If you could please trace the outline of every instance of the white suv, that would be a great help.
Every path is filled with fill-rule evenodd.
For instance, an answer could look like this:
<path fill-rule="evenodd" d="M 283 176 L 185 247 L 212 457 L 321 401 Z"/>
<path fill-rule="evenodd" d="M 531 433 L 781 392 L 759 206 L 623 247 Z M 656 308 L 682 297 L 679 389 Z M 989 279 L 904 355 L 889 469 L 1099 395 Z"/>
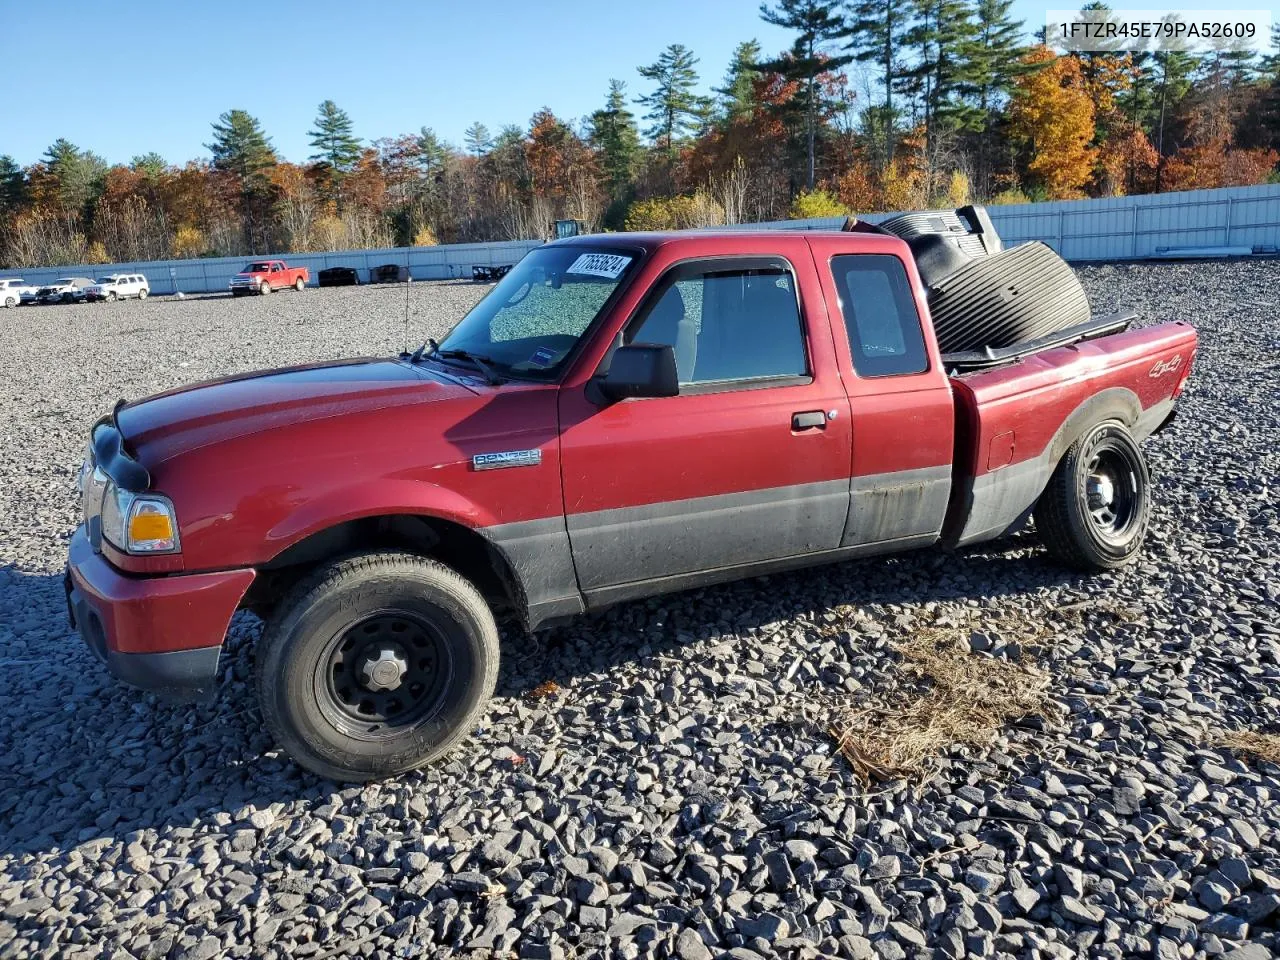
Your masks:
<path fill-rule="evenodd" d="M 38 291 L 39 287 L 33 284 L 29 284 L 20 278 L 2 278 L 0 282 L 0 307 L 8 308 L 17 306 L 26 301 L 34 300 Z"/>
<path fill-rule="evenodd" d="M 145 277 L 139 274 L 117 274 L 100 278 L 85 291 L 85 299 L 91 301 L 125 299 L 131 297 L 145 299 L 149 294 L 149 284 Z"/>

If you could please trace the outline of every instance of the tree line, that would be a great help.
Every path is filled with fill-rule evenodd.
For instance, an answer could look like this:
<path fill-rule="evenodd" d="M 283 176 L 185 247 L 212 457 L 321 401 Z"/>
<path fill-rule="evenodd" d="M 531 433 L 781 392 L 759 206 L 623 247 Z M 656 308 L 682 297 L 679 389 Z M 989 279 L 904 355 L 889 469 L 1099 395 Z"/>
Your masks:
<path fill-rule="evenodd" d="M 546 237 L 556 219 L 580 219 L 591 229 L 659 229 L 983 202 L 1005 203 L 1244 185 L 1276 180 L 1280 146 L 1280 26 L 1274 28 L 1270 55 L 1233 51 L 1055 51 L 1027 37 L 1008 0 L 779 0 L 761 5 L 760 17 L 793 33 L 791 47 L 768 55 L 754 39 L 739 43 L 713 95 L 703 95 L 698 56 L 683 44 L 671 44 L 629 81 L 612 79 L 599 110 L 574 121 L 543 108 L 524 126 L 468 127 L 463 145 L 446 144 L 430 127 L 365 143 L 354 135 L 351 117 L 330 99 L 320 104 L 308 138 L 314 152 L 301 164 L 281 158 L 259 121 L 243 109 L 228 110 L 212 126 L 207 158 L 176 165 L 151 152 L 116 166 L 62 138 L 28 168 L 0 155 L 0 264 L 11 267 L 325 250 Z M 1083 9 L 1105 19 L 1108 7 L 1092 2 Z"/>

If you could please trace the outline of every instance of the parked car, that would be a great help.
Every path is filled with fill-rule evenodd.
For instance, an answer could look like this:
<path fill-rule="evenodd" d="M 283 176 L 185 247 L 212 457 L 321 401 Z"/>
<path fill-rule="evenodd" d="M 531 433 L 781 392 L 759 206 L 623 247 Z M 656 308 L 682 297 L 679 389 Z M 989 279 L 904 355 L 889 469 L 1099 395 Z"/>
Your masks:
<path fill-rule="evenodd" d="M 20 278 L 5 278 L 0 280 L 0 305 L 6 308 L 15 307 L 34 300 L 40 288 L 36 285 L 28 283 Z"/>
<path fill-rule="evenodd" d="M 93 284 L 93 280 L 83 277 L 70 277 L 54 280 L 51 284 L 41 287 L 37 293 L 36 300 L 39 304 L 62 303 L 71 303 L 84 300 L 88 288 Z"/>
<path fill-rule="evenodd" d="M 302 291 L 309 279 L 309 272 L 306 267 L 290 268 L 283 260 L 258 260 L 250 263 L 230 280 L 229 287 L 231 293 L 236 296 L 255 293 L 263 295 L 291 286 L 298 291 Z"/>
<path fill-rule="evenodd" d="M 351 285 L 359 285 L 359 274 L 355 268 L 347 267 L 330 267 L 319 271 L 317 275 L 317 282 L 320 287 Z"/>
<path fill-rule="evenodd" d="M 370 276 L 369 280 L 370 284 L 408 282 L 411 278 L 409 267 L 404 264 L 388 263 L 370 269 Z"/>
<path fill-rule="evenodd" d="M 530 631 L 623 600 L 854 557 L 989 541 L 1017 528 L 1030 513 L 1049 555 L 1068 566 L 1104 572 L 1134 560 L 1144 539 L 1153 489 L 1141 441 L 1170 423 L 1191 370 L 1198 334 L 1184 321 L 1130 329 L 1127 315 L 1104 316 L 1038 341 L 953 356 L 941 355 L 916 262 L 903 239 L 871 233 L 723 232 L 578 237 L 541 246 L 528 254 L 442 341 L 397 358 L 338 361 L 232 377 L 121 405 L 94 426 L 81 476 L 84 520 L 70 542 L 66 586 L 73 625 L 119 679 L 170 695 L 202 696 L 215 690 L 224 635 L 235 609 L 248 608 L 267 619 L 256 657 L 257 702 L 272 736 L 302 765 L 332 779 L 361 780 L 404 772 L 442 755 L 475 728 L 498 675 L 499 617 Z"/>
<path fill-rule="evenodd" d="M 142 274 L 114 274 L 100 278 L 85 291 L 85 299 L 89 301 L 101 301 L 123 299 L 135 297 L 141 300 L 146 299 L 150 292 L 148 282 Z"/>

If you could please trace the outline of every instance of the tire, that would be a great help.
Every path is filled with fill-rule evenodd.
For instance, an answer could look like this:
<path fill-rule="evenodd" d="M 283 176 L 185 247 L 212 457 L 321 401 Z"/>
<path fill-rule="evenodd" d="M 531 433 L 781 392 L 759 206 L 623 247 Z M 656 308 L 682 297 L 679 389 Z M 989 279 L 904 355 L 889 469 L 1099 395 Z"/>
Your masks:
<path fill-rule="evenodd" d="M 4 307 L 7 309 L 17 306 L 17 301 L 14 297 L 10 296 L 5 298 Z"/>
<path fill-rule="evenodd" d="M 436 561 L 405 553 L 377 552 L 348 558 L 324 567 L 297 585 L 272 616 L 259 643 L 256 684 L 265 724 L 282 748 L 303 767 L 332 780 L 360 782 L 404 773 L 442 756 L 469 733 L 494 689 L 499 657 L 498 633 L 492 613 L 475 587 L 453 570 Z M 372 671 L 387 664 L 382 681 L 399 684 L 393 689 L 371 689 Z"/>
<path fill-rule="evenodd" d="M 1015 346 L 1089 321 L 1091 311 L 1084 290 L 1072 269 L 1050 248 L 1041 242 L 1030 242 L 989 256 L 976 258 L 932 287 L 928 302 L 940 350 L 944 354 Z"/>
<path fill-rule="evenodd" d="M 264 296 L 269 294 L 272 292 L 272 288 L 268 282 L 264 282 L 259 285 L 259 294 Z"/>
<path fill-rule="evenodd" d="M 75 299 L 72 294 L 63 294 L 60 301 L 64 304 L 73 304 Z"/>
<path fill-rule="evenodd" d="M 1092 428 L 1067 450 L 1035 508 L 1034 517 L 1037 530 L 1050 555 L 1059 562 L 1081 570 L 1100 571 L 1116 569 L 1131 561 L 1141 549 L 1150 516 L 1150 477 L 1142 451 L 1127 429 L 1117 421 L 1107 421 Z"/>
<path fill-rule="evenodd" d="M 145 288 L 139 289 L 138 297 L 139 301 L 144 300 L 149 296 L 149 291 Z"/>
<path fill-rule="evenodd" d="M 296 292 L 302 292 L 304 289 L 305 283 L 302 277 L 297 277 L 293 285 Z"/>
<path fill-rule="evenodd" d="M 117 300 L 117 295 L 115 291 L 109 291 L 107 299 L 113 302 Z"/>

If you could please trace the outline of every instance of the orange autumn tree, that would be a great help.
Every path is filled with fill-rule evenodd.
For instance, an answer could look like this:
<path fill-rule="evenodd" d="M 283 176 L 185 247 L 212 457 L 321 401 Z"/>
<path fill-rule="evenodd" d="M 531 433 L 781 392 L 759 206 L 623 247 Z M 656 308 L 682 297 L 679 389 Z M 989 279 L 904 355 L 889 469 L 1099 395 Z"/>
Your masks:
<path fill-rule="evenodd" d="M 1017 80 L 1009 108 L 1012 136 L 1029 149 L 1027 172 L 1039 182 L 1050 199 L 1080 198 L 1093 173 L 1095 151 L 1091 144 L 1095 131 L 1095 109 L 1078 61 L 1075 57 L 1057 56 L 1044 46 L 1038 46 L 1023 57 L 1023 62 L 1031 69 Z"/>

